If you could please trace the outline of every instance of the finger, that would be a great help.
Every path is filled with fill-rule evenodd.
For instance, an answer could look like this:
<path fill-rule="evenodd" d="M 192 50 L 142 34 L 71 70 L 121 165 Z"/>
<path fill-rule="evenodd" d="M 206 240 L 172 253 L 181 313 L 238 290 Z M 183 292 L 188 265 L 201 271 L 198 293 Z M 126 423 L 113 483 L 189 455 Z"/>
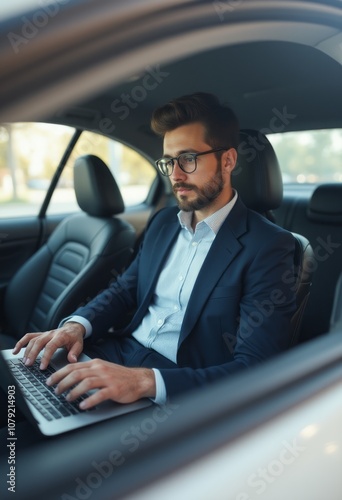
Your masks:
<path fill-rule="evenodd" d="M 20 350 L 28 344 L 32 337 L 32 336 L 36 336 L 39 334 L 35 333 L 27 333 L 18 341 L 14 347 L 12 353 L 15 354 L 16 354 L 21 351 Z"/>
<path fill-rule="evenodd" d="M 70 390 L 65 398 L 69 401 L 73 401 L 78 399 L 79 397 L 84 395 L 90 391 L 94 389 L 96 389 L 101 388 L 102 384 L 98 377 L 94 376 L 95 377 L 87 377 L 89 378 L 83 380 L 75 386 L 72 386 L 71 390 Z"/>
<path fill-rule="evenodd" d="M 22 339 L 17 342 L 14 347 L 12 351 L 13 354 L 15 354 L 19 353 L 22 348 L 26 345 L 23 337 Z"/>
<path fill-rule="evenodd" d="M 49 343 L 52 336 L 53 332 L 48 332 L 50 333 L 41 334 L 35 338 L 30 341 L 26 349 L 24 357 L 25 359 L 24 363 L 28 366 L 32 365 L 39 355 L 47 345 Z M 45 368 L 48 364 L 47 362 Z"/>
<path fill-rule="evenodd" d="M 77 340 L 72 346 L 69 351 L 67 358 L 70 363 L 74 363 L 77 362 L 79 356 L 83 350 L 83 342 L 78 342 Z"/>
<path fill-rule="evenodd" d="M 25 350 L 23 360 L 26 365 L 32 365 L 43 348 L 48 340 L 45 334 L 41 333 L 32 336 Z"/>
<path fill-rule="evenodd" d="M 58 384 L 58 392 L 61 393 L 82 380 L 82 372 L 84 374 L 84 366 L 88 363 L 81 363 L 79 364 L 71 364 L 67 365 L 54 373 L 46 380 L 47 385 L 52 386 Z"/>
<path fill-rule="evenodd" d="M 101 390 L 101 389 L 92 394 L 81 402 L 79 406 L 82 410 L 86 410 L 98 405 L 108 399 L 107 393 L 105 389 Z"/>
<path fill-rule="evenodd" d="M 57 350 L 58 349 L 64 346 L 64 343 L 61 338 L 57 337 L 54 337 L 46 343 L 44 347 L 45 347 L 44 352 L 42 356 L 40 364 L 40 368 L 41 370 L 45 370 L 48 366 L 50 362 L 51 359 Z"/>
<path fill-rule="evenodd" d="M 42 370 L 46 369 L 52 357 L 59 348 L 66 347 L 68 342 L 68 337 L 61 331 L 58 335 L 54 335 L 56 331 L 52 331 L 48 342 L 43 346 L 45 347 L 43 355 L 41 359 L 40 368 Z"/>

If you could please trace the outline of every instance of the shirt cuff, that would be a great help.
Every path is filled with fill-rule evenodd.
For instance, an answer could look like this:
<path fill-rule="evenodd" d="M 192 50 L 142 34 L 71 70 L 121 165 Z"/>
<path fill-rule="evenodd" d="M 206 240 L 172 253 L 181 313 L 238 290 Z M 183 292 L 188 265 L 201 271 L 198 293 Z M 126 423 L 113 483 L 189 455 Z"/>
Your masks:
<path fill-rule="evenodd" d="M 152 368 L 153 371 L 155 376 L 156 390 L 156 395 L 154 399 L 151 398 L 152 402 L 158 405 L 164 405 L 167 401 L 167 395 L 166 390 L 165 383 L 161 374 L 159 370 L 157 369 Z"/>
<path fill-rule="evenodd" d="M 74 315 L 63 319 L 58 326 L 59 327 L 63 326 L 65 323 L 70 322 L 75 322 L 80 324 L 85 327 L 85 332 L 84 339 L 85 339 L 91 336 L 92 332 L 92 326 L 90 322 L 86 319 L 80 316 Z"/>

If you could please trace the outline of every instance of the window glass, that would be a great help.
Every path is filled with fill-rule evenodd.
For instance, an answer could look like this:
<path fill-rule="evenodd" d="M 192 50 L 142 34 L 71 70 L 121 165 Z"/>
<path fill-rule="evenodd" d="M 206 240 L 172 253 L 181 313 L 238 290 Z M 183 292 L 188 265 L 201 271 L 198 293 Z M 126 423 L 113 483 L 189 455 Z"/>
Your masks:
<path fill-rule="evenodd" d="M 38 123 L 17 123 L 13 124 L 0 124 L 0 217 L 11 217 L 31 215 L 37 215 L 56 167 L 74 131 L 72 128 L 68 127 Z"/>
<path fill-rule="evenodd" d="M 269 135 L 268 138 L 274 148 L 278 158 L 282 172 L 284 183 L 313 183 L 342 182 L 342 129 L 332 129 L 330 130 L 320 130 L 282 133 Z"/>

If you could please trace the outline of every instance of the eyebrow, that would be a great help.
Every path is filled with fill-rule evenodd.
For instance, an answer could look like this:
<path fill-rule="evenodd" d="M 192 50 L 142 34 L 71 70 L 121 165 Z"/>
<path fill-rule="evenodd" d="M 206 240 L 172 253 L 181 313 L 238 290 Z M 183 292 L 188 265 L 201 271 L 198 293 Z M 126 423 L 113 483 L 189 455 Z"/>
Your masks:
<path fill-rule="evenodd" d="M 163 157 L 168 158 L 174 158 L 180 155 L 180 154 L 189 153 L 193 153 L 195 154 L 201 152 L 194 149 L 187 149 L 185 150 L 181 150 L 178 152 L 177 152 L 176 156 L 172 156 L 168 154 L 163 154 Z"/>

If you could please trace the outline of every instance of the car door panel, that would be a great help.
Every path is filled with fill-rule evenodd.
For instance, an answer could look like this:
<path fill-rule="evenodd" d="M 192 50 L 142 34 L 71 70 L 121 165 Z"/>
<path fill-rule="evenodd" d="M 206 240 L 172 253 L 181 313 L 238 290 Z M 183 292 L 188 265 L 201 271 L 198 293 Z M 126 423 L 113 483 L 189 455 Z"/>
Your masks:
<path fill-rule="evenodd" d="M 61 216 L 52 216 L 47 219 L 41 219 L 38 217 L 27 217 L 4 219 L 0 220 L 0 324 L 2 321 L 2 306 L 6 287 L 9 282 L 16 272 L 37 250 L 47 239 L 65 215 Z"/>

